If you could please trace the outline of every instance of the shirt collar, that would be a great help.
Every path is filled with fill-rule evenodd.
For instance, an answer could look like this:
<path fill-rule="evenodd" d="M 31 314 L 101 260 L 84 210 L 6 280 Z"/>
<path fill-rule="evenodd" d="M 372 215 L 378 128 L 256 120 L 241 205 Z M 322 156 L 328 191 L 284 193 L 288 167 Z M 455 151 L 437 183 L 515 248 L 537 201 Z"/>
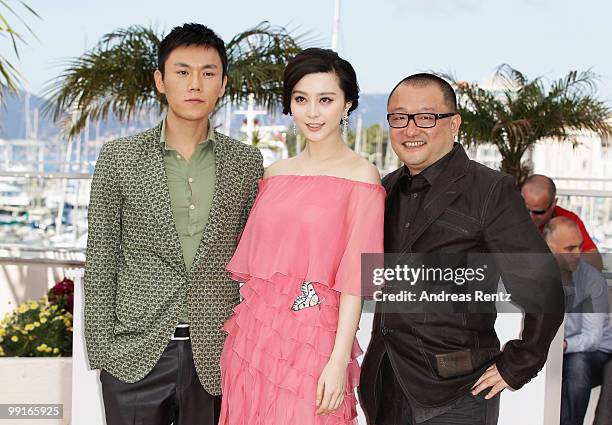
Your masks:
<path fill-rule="evenodd" d="M 206 138 L 198 142 L 198 146 L 206 145 L 205 146 L 209 145 L 208 141 L 213 146 L 216 139 L 215 138 L 215 132 L 208 120 L 208 133 Z M 162 122 L 162 126 L 160 136 L 160 140 L 159 142 L 166 151 L 174 151 L 175 149 L 169 146 L 167 140 L 165 136 L 166 122 L 166 117 Z"/>

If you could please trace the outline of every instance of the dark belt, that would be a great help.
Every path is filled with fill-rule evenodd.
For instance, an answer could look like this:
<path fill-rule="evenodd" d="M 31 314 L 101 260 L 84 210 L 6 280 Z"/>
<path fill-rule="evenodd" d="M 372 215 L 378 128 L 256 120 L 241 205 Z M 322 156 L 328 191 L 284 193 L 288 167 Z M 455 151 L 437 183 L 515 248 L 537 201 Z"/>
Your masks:
<path fill-rule="evenodd" d="M 171 339 L 174 340 L 188 340 L 190 339 L 189 326 L 190 325 L 181 323 L 176 327 L 173 335 Z"/>

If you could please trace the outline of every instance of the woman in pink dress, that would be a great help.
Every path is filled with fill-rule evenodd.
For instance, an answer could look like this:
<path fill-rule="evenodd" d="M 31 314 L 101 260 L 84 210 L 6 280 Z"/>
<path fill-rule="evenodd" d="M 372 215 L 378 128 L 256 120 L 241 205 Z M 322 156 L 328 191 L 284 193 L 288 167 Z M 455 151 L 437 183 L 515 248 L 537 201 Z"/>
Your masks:
<path fill-rule="evenodd" d="M 228 334 L 221 359 L 223 397 L 220 425 L 335 425 L 356 424 L 356 399 L 354 390 L 359 380 L 359 366 L 356 359 L 362 352 L 355 338 L 361 312 L 361 253 L 383 252 L 383 216 L 385 192 L 381 185 L 378 170 L 347 147 L 342 138 L 341 125 L 358 104 L 358 87 L 353 67 L 331 50 L 307 49 L 288 64 L 284 76 L 283 113 L 290 113 L 306 140 L 305 150 L 295 157 L 277 162 L 268 168 L 259 184 L 259 191 L 237 249 L 227 267 L 234 279 L 245 283 L 241 288 L 242 300 L 224 327 Z"/>

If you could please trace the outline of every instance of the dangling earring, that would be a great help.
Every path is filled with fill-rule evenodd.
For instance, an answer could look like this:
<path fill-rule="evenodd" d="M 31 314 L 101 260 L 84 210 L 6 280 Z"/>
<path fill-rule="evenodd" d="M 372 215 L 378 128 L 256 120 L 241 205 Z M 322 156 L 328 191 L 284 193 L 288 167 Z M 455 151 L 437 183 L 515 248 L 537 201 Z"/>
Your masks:
<path fill-rule="evenodd" d="M 297 128 L 295 123 L 294 121 L 292 126 L 293 130 L 293 134 L 296 135 L 297 135 Z"/>
<path fill-rule="evenodd" d="M 341 120 L 342 134 L 343 138 L 346 139 L 348 135 L 348 110 L 346 110 Z"/>

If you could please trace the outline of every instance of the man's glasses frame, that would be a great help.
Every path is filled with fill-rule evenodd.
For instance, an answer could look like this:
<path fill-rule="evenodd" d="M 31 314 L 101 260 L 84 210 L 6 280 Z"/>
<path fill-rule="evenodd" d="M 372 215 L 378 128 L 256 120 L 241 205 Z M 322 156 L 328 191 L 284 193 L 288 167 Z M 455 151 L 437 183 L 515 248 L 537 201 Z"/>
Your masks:
<path fill-rule="evenodd" d="M 391 128 L 404 128 L 408 126 L 411 120 L 414 122 L 417 127 L 422 128 L 432 128 L 436 126 L 437 120 L 446 118 L 454 116 L 458 114 L 457 112 L 452 112 L 450 113 L 418 113 L 414 114 L 402 113 L 391 113 L 387 114 L 387 121 Z M 404 125 L 397 125 L 393 124 L 391 118 L 397 116 L 408 117 Z M 419 124 L 419 117 L 424 117 L 426 116 L 432 118 L 431 125 L 427 124 L 428 125 Z"/>

